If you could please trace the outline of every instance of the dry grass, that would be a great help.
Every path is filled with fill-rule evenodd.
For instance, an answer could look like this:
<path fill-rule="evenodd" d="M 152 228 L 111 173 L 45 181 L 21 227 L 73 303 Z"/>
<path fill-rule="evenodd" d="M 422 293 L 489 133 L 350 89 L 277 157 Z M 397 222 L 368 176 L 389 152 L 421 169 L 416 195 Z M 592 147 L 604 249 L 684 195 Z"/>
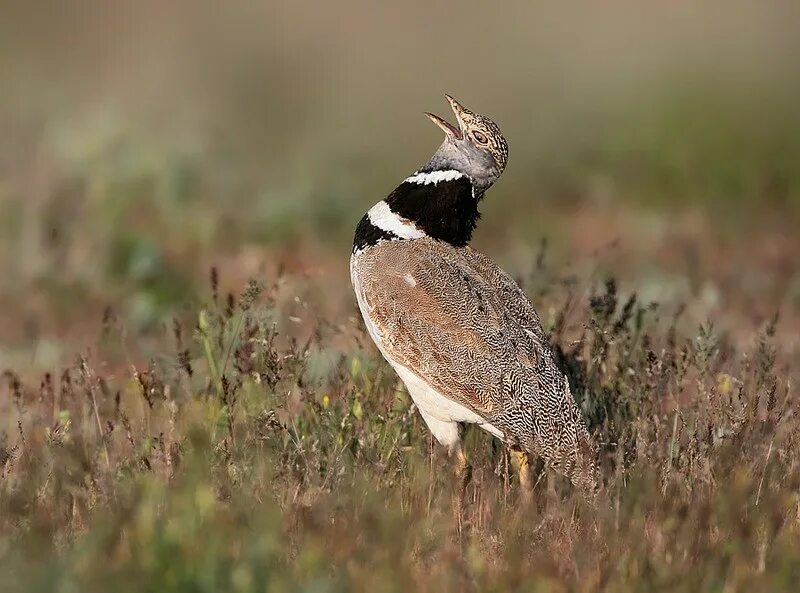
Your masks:
<path fill-rule="evenodd" d="M 219 285 L 227 270 L 213 270 L 206 300 L 150 337 L 160 348 L 151 361 L 126 366 L 124 323 L 107 312 L 99 344 L 71 365 L 40 377 L 5 373 L 3 410 L 14 430 L 3 436 L 0 452 L 0 581 L 4 590 L 254 590 L 511 590 L 576 591 L 683 590 L 688 591 L 793 590 L 800 575 L 800 474 L 796 385 L 799 378 L 791 340 L 775 335 L 781 320 L 768 321 L 744 347 L 707 324 L 686 334 L 679 309 L 619 296 L 615 283 L 562 277 L 543 254 L 522 278 L 546 315 L 576 394 L 602 448 L 605 485 L 596 501 L 587 502 L 553 475 L 538 488 L 539 508 L 522 509 L 504 450 L 483 433 L 471 433 L 467 443 L 476 467 L 468 498 L 466 530 L 459 536 L 449 510 L 452 477 L 400 384 L 352 318 L 320 318 L 304 301 L 303 290 L 317 291 L 312 280 L 287 274 L 250 282 L 238 295 L 225 295 Z"/>

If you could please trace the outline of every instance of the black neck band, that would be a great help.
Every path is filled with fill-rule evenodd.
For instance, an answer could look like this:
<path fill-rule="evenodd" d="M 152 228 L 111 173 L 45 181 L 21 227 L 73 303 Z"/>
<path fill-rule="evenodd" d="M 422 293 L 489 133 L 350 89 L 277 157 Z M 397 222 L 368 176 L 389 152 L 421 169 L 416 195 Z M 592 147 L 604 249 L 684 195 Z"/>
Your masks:
<path fill-rule="evenodd" d="M 460 247 L 468 243 L 480 217 L 477 205 L 481 195 L 474 193 L 472 182 L 466 177 L 426 184 L 405 181 L 385 199 L 392 211 L 412 222 L 429 236 Z"/>

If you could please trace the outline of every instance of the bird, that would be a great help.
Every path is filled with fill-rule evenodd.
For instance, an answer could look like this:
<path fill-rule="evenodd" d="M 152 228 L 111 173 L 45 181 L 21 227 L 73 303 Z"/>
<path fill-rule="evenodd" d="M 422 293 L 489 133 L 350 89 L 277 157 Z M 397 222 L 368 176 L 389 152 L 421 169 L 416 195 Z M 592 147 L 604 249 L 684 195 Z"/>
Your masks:
<path fill-rule="evenodd" d="M 584 491 L 596 492 L 598 485 L 596 451 L 581 413 L 571 393 L 568 379 L 559 369 L 549 338 L 533 305 L 519 285 L 491 259 L 469 245 L 480 216 L 478 205 L 506 168 L 509 145 L 495 121 L 465 108 L 449 94 L 444 94 L 456 118 L 456 126 L 431 112 L 424 114 L 444 132 L 444 140 L 427 162 L 366 212 L 356 227 L 350 262 L 351 281 L 367 332 L 404 384 L 433 437 L 446 448 L 461 482 L 460 497 L 471 479 L 471 466 L 463 447 L 465 426 L 476 425 L 500 440 L 510 451 L 524 496 L 531 496 L 537 467 L 550 467 Z"/>

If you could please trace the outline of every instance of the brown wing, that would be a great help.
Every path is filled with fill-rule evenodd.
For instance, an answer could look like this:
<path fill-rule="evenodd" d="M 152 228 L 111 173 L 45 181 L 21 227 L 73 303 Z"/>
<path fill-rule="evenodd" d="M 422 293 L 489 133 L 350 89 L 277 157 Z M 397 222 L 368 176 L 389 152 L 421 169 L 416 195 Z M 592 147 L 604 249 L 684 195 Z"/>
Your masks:
<path fill-rule="evenodd" d="M 550 350 L 548 337 L 544 330 L 539 316 L 525 293 L 511 277 L 491 259 L 468 246 L 459 250 L 469 265 L 491 285 L 507 310 L 519 325 L 532 334 L 543 350 Z"/>
<path fill-rule="evenodd" d="M 384 347 L 393 358 L 429 382 L 444 395 L 468 406 L 524 448 L 542 453 L 569 448 L 584 428 L 580 415 L 569 393 L 564 376 L 558 371 L 549 352 L 542 349 L 535 332 L 523 327 L 503 300 L 504 296 L 458 250 L 436 241 L 426 240 L 387 242 L 362 254 L 359 263 L 361 283 L 371 317 L 381 333 Z"/>

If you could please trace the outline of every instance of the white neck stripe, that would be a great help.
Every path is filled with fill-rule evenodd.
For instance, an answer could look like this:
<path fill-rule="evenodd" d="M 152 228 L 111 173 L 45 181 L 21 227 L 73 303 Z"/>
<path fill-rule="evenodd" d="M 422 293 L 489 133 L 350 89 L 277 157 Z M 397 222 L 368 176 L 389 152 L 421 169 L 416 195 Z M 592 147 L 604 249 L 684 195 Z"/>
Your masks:
<path fill-rule="evenodd" d="M 461 172 L 454 170 L 446 170 L 442 171 L 434 171 L 426 173 L 417 173 L 412 176 L 405 179 L 405 182 L 424 185 L 433 184 L 435 185 L 443 181 L 450 181 L 458 179 L 464 176 Z"/>
<path fill-rule="evenodd" d="M 425 233 L 419 229 L 411 222 L 401 217 L 390 209 L 389 205 L 384 201 L 380 201 L 371 208 L 368 212 L 368 217 L 371 223 L 378 228 L 394 235 L 402 239 L 413 239 L 425 237 Z"/>

